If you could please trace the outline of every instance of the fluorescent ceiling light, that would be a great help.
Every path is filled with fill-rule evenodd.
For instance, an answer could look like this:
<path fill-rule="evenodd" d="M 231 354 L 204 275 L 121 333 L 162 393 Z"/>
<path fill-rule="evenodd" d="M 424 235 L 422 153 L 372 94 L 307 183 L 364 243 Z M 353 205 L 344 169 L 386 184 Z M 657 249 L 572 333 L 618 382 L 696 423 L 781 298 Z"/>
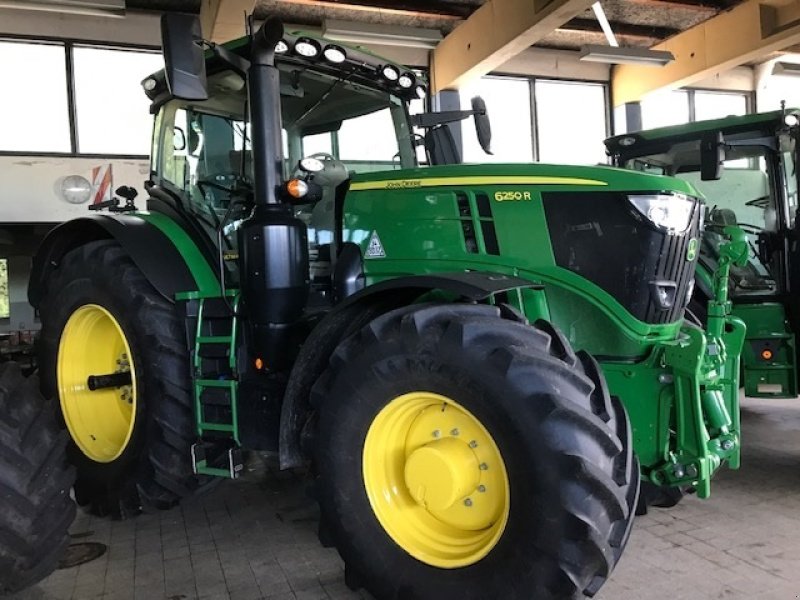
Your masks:
<path fill-rule="evenodd" d="M 600 2 L 596 1 L 592 6 L 592 9 L 600 25 L 602 30 L 606 37 L 609 46 L 615 47 L 619 47 L 619 45 L 602 6 Z"/>
<path fill-rule="evenodd" d="M 0 8 L 63 13 L 88 16 L 125 17 L 125 0 L 0 0 Z"/>
<path fill-rule="evenodd" d="M 357 23 L 334 19 L 325 19 L 322 28 L 323 37 L 333 40 L 358 44 L 372 44 L 433 49 L 442 39 L 441 33 L 437 30 L 400 26 L 394 26 L 366 23 Z"/>
<path fill-rule="evenodd" d="M 585 61 L 618 64 L 631 64 L 659 66 L 663 66 L 674 60 L 674 56 L 671 52 L 651 50 L 642 48 L 628 47 L 615 47 L 599 45 L 583 45 L 580 51 L 579 59 Z"/>
<path fill-rule="evenodd" d="M 800 76 L 800 64 L 795 63 L 783 62 L 776 62 L 773 68 L 772 75 L 785 76 Z"/>

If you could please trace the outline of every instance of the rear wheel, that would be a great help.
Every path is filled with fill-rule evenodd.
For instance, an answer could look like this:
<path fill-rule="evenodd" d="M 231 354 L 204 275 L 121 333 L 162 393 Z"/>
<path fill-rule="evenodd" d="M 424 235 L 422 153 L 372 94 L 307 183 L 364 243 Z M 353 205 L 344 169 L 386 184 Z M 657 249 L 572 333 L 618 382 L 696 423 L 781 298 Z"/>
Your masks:
<path fill-rule="evenodd" d="M 190 446 L 195 436 L 188 351 L 182 322 L 175 307 L 155 290 L 118 244 L 112 241 L 96 241 L 70 251 L 53 272 L 40 307 L 42 323 L 41 347 L 42 383 L 45 394 L 58 400 L 58 407 L 71 438 L 68 456 L 77 469 L 75 499 L 95 513 L 126 517 L 148 508 L 169 508 L 198 485 L 190 464 Z"/>
<path fill-rule="evenodd" d="M 348 584 L 364 587 L 380 598 L 575 598 L 596 593 L 612 571 L 628 539 L 639 483 L 637 462 L 632 455 L 629 422 L 620 401 L 610 398 L 596 363 L 587 354 L 574 354 L 565 339 L 545 322 L 533 327 L 500 318 L 499 310 L 490 306 L 427 305 L 403 308 L 378 318 L 337 347 L 329 368 L 315 387 L 312 399 L 320 411 L 315 460 L 323 524 L 345 561 Z"/>
<path fill-rule="evenodd" d="M 54 570 L 69 540 L 68 529 L 75 516 L 75 506 L 69 494 L 75 477 L 75 470 L 68 465 L 65 452 L 67 437 L 41 395 L 35 378 L 25 379 L 18 365 L 11 363 L 0 364 L 0 492 L 2 499 L 0 506 L 0 595 L 20 590 L 44 578 Z"/>

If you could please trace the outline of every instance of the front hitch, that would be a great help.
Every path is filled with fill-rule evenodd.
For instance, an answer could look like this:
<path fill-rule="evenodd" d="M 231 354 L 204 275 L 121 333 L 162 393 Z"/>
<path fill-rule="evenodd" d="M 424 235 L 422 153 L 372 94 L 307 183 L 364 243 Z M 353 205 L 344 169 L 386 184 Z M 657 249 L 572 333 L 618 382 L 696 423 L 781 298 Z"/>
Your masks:
<path fill-rule="evenodd" d="M 715 470 L 725 461 L 733 470 L 740 466 L 739 362 L 744 342 L 745 328 L 743 321 L 731 315 L 731 304 L 728 298 L 728 287 L 731 265 L 746 265 L 749 251 L 746 235 L 738 226 L 727 226 L 723 232 L 730 240 L 720 245 L 720 259 L 713 277 L 713 294 L 708 306 L 708 322 L 705 331 L 688 325 L 683 328 L 683 337 L 678 343 L 668 346 L 665 353 L 665 362 L 672 370 L 674 376 L 675 438 L 665 464 L 651 471 L 650 477 L 653 482 L 661 485 L 694 487 L 701 499 L 710 496 L 710 479 Z"/>

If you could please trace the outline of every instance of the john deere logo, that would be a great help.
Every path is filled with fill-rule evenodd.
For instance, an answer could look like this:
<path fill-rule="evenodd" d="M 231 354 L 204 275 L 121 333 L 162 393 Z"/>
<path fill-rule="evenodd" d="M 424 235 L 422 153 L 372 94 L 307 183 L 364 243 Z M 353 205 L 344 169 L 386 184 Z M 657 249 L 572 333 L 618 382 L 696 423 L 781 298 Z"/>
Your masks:
<path fill-rule="evenodd" d="M 689 242 L 687 249 L 686 260 L 689 261 L 693 261 L 697 255 L 698 241 L 696 238 L 692 238 Z"/>

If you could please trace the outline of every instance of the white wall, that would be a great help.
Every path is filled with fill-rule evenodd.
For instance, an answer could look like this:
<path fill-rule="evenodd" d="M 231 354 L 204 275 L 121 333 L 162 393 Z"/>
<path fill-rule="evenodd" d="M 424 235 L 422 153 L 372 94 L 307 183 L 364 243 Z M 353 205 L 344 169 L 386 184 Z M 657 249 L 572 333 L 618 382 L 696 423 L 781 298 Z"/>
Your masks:
<path fill-rule="evenodd" d="M 129 11 L 124 18 L 85 16 L 0 8 L 0 35 L 5 34 L 27 36 L 34 38 L 45 37 L 93 41 L 106 41 L 110 43 L 134 45 L 144 45 L 160 47 L 160 35 L 159 14 L 138 13 Z"/>
<path fill-rule="evenodd" d="M 59 192 L 64 176 L 79 175 L 92 182 L 92 168 L 111 164 L 113 178 L 112 191 L 121 185 L 128 185 L 136 188 L 139 192 L 140 203 L 144 202 L 143 183 L 148 177 L 149 165 L 147 160 L 57 157 L 0 156 L 0 223 L 56 223 L 88 214 L 87 204 L 71 204 L 60 196 Z"/>

